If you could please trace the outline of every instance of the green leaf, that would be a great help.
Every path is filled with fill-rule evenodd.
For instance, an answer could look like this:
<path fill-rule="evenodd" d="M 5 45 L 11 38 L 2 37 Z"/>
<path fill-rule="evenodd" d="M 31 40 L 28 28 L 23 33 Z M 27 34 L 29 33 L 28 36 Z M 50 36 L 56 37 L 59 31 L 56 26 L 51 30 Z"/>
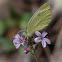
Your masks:
<path fill-rule="evenodd" d="M 48 3 L 46 3 L 40 7 L 34 14 L 29 21 L 27 27 L 27 34 L 28 36 L 32 35 L 35 31 L 39 31 L 46 27 L 49 23 L 51 19 L 50 7 L 49 7 Z"/>

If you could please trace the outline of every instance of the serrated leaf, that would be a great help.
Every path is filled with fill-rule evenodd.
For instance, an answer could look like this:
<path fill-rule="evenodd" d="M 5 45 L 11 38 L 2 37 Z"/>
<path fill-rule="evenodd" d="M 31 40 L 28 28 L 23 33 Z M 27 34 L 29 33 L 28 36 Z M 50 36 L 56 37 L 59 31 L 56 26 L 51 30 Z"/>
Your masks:
<path fill-rule="evenodd" d="M 48 4 L 49 3 L 46 3 L 40 7 L 34 14 L 29 21 L 27 27 L 27 32 L 28 36 L 29 36 L 35 32 L 36 31 L 42 30 L 44 28 L 49 24 L 51 17 L 50 8 Z"/>

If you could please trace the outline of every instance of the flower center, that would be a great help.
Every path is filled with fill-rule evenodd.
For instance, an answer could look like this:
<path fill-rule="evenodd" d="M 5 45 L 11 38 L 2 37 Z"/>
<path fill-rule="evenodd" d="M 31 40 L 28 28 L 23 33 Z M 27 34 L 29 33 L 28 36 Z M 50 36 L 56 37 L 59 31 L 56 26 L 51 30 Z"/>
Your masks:
<path fill-rule="evenodd" d="M 43 39 L 43 37 L 40 38 Z"/>

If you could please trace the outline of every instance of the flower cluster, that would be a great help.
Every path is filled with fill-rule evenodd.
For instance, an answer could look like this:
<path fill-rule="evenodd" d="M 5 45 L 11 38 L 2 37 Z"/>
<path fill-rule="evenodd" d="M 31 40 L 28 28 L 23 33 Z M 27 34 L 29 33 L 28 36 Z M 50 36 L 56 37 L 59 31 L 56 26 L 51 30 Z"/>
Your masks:
<path fill-rule="evenodd" d="M 40 32 L 36 31 L 35 34 L 39 37 L 37 37 L 33 40 L 37 43 L 41 42 L 43 47 L 45 48 L 46 46 L 46 42 L 49 44 L 51 44 L 51 42 L 48 38 L 44 38 L 48 33 L 44 31 L 42 34 Z"/>
<path fill-rule="evenodd" d="M 27 48 L 27 44 L 24 39 L 22 35 L 21 37 L 19 34 L 19 32 L 22 32 L 24 30 L 20 31 L 15 35 L 14 41 L 13 39 L 13 43 L 15 46 L 17 50 L 20 46 L 21 45 L 25 46 L 24 47 L 24 53 L 26 54 L 30 52 Z M 35 34 L 36 35 L 39 37 L 34 38 L 34 42 L 37 43 L 41 42 L 41 43 L 44 49 L 46 47 L 46 43 L 49 44 L 51 44 L 51 41 L 47 38 L 44 37 L 48 34 L 48 33 L 44 31 L 42 34 L 38 31 L 36 31 Z"/>
<path fill-rule="evenodd" d="M 20 46 L 21 45 L 25 46 L 24 47 L 24 53 L 28 54 L 27 53 L 29 52 L 27 48 L 26 49 L 27 43 L 24 41 L 23 37 L 18 34 L 16 34 L 14 40 L 13 39 L 13 43 L 15 46 L 17 50 Z M 20 30 L 20 32 L 21 32 L 21 31 Z"/>

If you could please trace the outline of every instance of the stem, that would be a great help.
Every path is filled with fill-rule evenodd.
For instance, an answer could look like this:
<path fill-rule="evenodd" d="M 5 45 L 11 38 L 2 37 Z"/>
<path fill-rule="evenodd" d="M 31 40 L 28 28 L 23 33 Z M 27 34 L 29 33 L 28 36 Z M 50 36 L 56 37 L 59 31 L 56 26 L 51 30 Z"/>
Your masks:
<path fill-rule="evenodd" d="M 34 57 L 36 61 L 37 62 L 38 62 L 37 57 L 36 59 L 36 55 L 34 55 Z"/>
<path fill-rule="evenodd" d="M 36 61 L 37 62 L 38 62 L 35 52 L 35 50 L 33 48 L 31 51 L 32 57 L 33 55 Z"/>
<path fill-rule="evenodd" d="M 35 52 L 34 50 L 34 57 L 36 61 L 37 62 L 38 62 Z"/>

